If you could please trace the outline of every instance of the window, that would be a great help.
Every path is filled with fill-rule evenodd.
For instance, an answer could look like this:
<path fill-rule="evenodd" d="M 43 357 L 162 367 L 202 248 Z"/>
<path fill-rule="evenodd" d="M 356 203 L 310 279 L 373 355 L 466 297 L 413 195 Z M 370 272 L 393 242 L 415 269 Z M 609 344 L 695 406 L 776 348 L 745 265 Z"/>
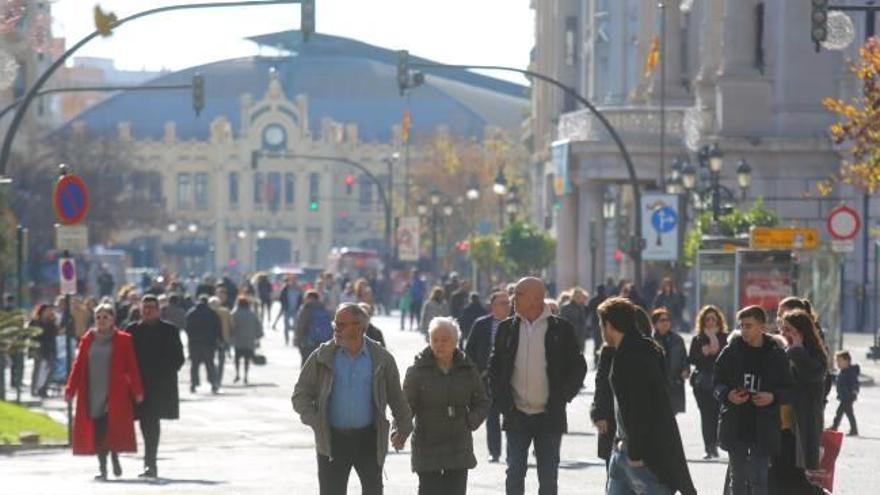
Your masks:
<path fill-rule="evenodd" d="M 359 202 L 361 206 L 369 206 L 372 202 L 372 187 L 373 185 L 370 179 L 365 175 L 361 175 L 358 180 L 359 184 Z"/>
<path fill-rule="evenodd" d="M 276 211 L 280 208 L 282 190 L 281 175 L 279 172 L 269 172 L 266 191 L 266 201 L 271 211 Z"/>
<path fill-rule="evenodd" d="M 565 37 L 564 41 L 565 45 L 565 65 L 571 67 L 575 65 L 577 56 L 577 17 L 573 16 L 568 16 L 565 20 Z"/>
<path fill-rule="evenodd" d="M 253 191 L 254 205 L 261 206 L 263 202 L 263 192 L 265 187 L 264 180 L 264 174 L 261 172 L 254 172 L 254 186 Z"/>
<path fill-rule="evenodd" d="M 755 7 L 755 40 L 754 63 L 755 68 L 763 75 L 765 68 L 764 35 L 765 9 L 764 2 L 759 2 Z"/>
<path fill-rule="evenodd" d="M 319 173 L 313 173 L 315 172 L 309 174 L 309 193 L 310 201 L 317 200 L 320 190 L 320 177 Z"/>
<path fill-rule="evenodd" d="M 229 199 L 230 205 L 234 208 L 238 207 L 239 199 L 239 176 L 238 172 L 233 171 L 229 173 L 228 179 L 229 181 Z"/>
<path fill-rule="evenodd" d="M 178 173 L 177 178 L 177 207 L 180 209 L 185 209 L 191 207 L 192 197 L 192 192 L 191 175 L 188 173 Z"/>
<path fill-rule="evenodd" d="M 284 203 L 287 208 L 293 208 L 295 203 L 295 173 L 285 173 L 284 178 Z"/>
<path fill-rule="evenodd" d="M 162 178 L 160 174 L 156 173 L 151 173 L 148 178 L 148 197 L 151 202 L 155 203 L 159 203 L 163 201 L 162 188 Z"/>
<path fill-rule="evenodd" d="M 208 209 L 209 201 L 209 187 L 208 189 L 209 179 L 208 174 L 203 172 L 194 174 L 194 198 L 196 209 L 200 210 L 204 210 Z"/>

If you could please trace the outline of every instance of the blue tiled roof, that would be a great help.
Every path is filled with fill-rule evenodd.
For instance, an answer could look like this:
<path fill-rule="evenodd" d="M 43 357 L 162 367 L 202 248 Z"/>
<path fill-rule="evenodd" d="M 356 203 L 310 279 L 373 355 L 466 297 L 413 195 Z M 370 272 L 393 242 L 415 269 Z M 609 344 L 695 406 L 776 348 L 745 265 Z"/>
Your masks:
<path fill-rule="evenodd" d="M 367 141 L 386 141 L 390 139 L 392 126 L 399 122 L 406 102 L 399 95 L 396 82 L 397 52 L 338 37 L 315 34 L 305 46 L 293 41 L 284 48 L 300 50 L 295 55 L 275 57 L 258 56 L 221 61 L 164 75 L 146 84 L 187 84 L 197 71 L 205 77 L 205 107 L 200 117 L 194 116 L 189 90 L 118 93 L 82 113 L 72 120 L 85 122 L 90 132 L 115 134 L 118 122 L 130 120 L 135 139 L 162 138 L 166 121 L 176 121 L 178 139 L 207 139 L 210 123 L 217 116 L 224 116 L 230 120 L 236 133 L 240 126 L 240 95 L 248 92 L 257 100 L 262 98 L 268 87 L 271 69 L 276 69 L 287 97 L 292 100 L 299 94 L 308 95 L 310 124 L 312 134 L 319 134 L 321 120 L 326 117 L 341 122 L 358 124 L 360 139 Z M 528 106 L 526 87 L 472 73 L 448 71 L 441 76 L 429 72 L 425 85 L 412 91 L 410 98 L 413 134 L 432 131 L 439 125 L 446 125 L 453 134 L 478 138 L 486 125 L 516 129 L 522 119 L 522 109 Z M 299 40 L 298 32 L 286 32 L 250 38 L 257 43 L 279 47 L 283 40 Z M 69 122 L 59 132 L 69 128 Z"/>

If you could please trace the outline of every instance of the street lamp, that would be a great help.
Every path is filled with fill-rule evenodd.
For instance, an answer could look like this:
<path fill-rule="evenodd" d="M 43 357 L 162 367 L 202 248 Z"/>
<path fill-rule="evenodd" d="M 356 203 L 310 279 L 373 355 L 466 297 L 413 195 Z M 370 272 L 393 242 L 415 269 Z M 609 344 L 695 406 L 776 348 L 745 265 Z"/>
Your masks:
<path fill-rule="evenodd" d="M 167 226 L 167 228 L 168 232 L 174 234 L 172 233 L 176 233 L 178 229 L 178 225 L 176 223 L 172 223 Z"/>
<path fill-rule="evenodd" d="M 473 201 L 479 199 L 480 195 L 480 191 L 479 184 L 475 176 L 472 176 L 467 189 L 466 194 L 467 199 Z"/>
<path fill-rule="evenodd" d="M 195 234 L 199 229 L 198 225 L 195 223 L 190 223 L 187 228 L 188 232 L 192 234 Z"/>
<path fill-rule="evenodd" d="M 448 217 L 452 215 L 453 213 L 453 205 L 448 202 L 443 206 L 442 210 L 444 215 Z"/>
<path fill-rule="evenodd" d="M 683 162 L 681 174 L 682 184 L 687 193 L 695 188 L 696 184 L 696 170 L 693 164 L 686 160 Z"/>
<path fill-rule="evenodd" d="M 741 158 L 739 162 L 736 170 L 737 176 L 737 183 L 744 195 L 746 190 L 750 187 L 751 182 L 751 178 L 752 168 L 744 158 Z"/>
<path fill-rule="evenodd" d="M 604 194 L 603 203 L 603 217 L 606 221 L 613 220 L 616 216 L 616 210 L 617 206 L 616 199 L 612 192 L 610 190 L 606 190 Z"/>
<path fill-rule="evenodd" d="M 718 174 L 722 171 L 724 162 L 723 161 L 723 153 L 718 144 L 714 142 L 707 152 L 709 168 L 712 173 Z"/>
<path fill-rule="evenodd" d="M 496 176 L 493 186 L 493 192 L 497 195 L 503 197 L 507 191 L 507 181 L 503 169 L 504 168 L 500 168 Z"/>
<path fill-rule="evenodd" d="M 264 230 L 258 230 L 257 233 L 257 237 L 260 239 L 265 239 L 267 235 L 266 231 Z"/>
<path fill-rule="evenodd" d="M 518 199 L 517 197 L 518 189 L 516 185 L 511 185 L 508 191 L 507 198 L 506 211 L 509 217 L 509 220 L 512 224 L 515 220 L 518 209 Z"/>
<path fill-rule="evenodd" d="M 432 206 L 436 206 L 440 203 L 441 199 L 440 193 L 439 192 L 436 188 L 432 188 L 431 193 L 430 191 L 429 199 Z"/>
<path fill-rule="evenodd" d="M 243 229 L 242 229 L 237 232 L 238 239 L 245 239 L 247 236 L 247 232 Z"/>
<path fill-rule="evenodd" d="M 419 201 L 417 204 L 417 213 L 421 216 L 426 216 L 428 212 L 428 208 L 424 201 Z"/>

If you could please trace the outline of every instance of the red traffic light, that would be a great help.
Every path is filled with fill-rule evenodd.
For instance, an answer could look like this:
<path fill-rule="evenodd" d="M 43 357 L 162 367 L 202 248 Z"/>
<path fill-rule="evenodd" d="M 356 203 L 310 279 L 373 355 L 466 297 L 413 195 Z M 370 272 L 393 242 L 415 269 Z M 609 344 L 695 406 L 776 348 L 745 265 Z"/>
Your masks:
<path fill-rule="evenodd" d="M 349 186 L 353 185 L 355 181 L 355 177 L 351 174 L 347 174 L 344 179 L 345 185 Z"/>

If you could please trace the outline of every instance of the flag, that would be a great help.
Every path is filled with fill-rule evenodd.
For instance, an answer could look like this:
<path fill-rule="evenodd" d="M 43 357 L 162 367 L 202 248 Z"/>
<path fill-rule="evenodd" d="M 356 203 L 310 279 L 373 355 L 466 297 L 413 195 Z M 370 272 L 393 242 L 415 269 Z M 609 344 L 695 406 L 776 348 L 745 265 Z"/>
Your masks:
<path fill-rule="evenodd" d="M 409 143 L 411 124 L 411 115 L 409 109 L 405 109 L 403 113 L 401 123 L 401 138 L 404 143 Z"/>
<path fill-rule="evenodd" d="M 655 35 L 652 39 L 645 62 L 644 69 L 644 75 L 647 79 L 651 77 L 656 67 L 660 61 L 660 40 L 659 35 Z"/>

